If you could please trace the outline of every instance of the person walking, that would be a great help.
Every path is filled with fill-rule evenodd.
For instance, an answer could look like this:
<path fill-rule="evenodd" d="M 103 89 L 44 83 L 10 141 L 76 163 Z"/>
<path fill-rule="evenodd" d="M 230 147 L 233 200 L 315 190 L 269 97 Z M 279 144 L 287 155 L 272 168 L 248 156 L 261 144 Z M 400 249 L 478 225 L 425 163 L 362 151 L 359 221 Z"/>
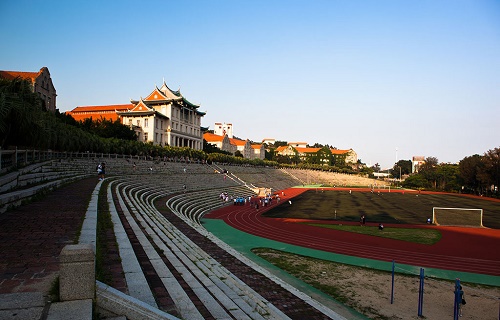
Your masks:
<path fill-rule="evenodd" d="M 103 162 L 97 165 L 97 169 L 98 177 L 100 181 L 104 180 L 105 176 L 105 163 Z"/>
<path fill-rule="evenodd" d="M 98 163 L 98 165 L 96 167 L 98 178 L 98 180 L 101 180 L 102 167 L 100 163 Z"/>
<path fill-rule="evenodd" d="M 365 215 L 362 215 L 360 219 L 360 222 L 361 226 L 364 226 L 366 222 L 366 218 Z"/>

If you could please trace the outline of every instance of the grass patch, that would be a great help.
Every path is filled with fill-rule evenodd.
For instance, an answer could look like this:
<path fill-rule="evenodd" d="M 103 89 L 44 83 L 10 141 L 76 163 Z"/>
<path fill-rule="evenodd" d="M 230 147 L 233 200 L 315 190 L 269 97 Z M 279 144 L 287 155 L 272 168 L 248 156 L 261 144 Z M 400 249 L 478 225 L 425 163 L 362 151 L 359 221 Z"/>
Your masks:
<path fill-rule="evenodd" d="M 359 312 L 370 319 L 382 320 L 395 319 L 414 319 L 409 316 L 410 309 L 405 309 L 405 313 L 398 316 L 390 316 L 390 313 L 384 312 L 383 306 L 389 302 L 391 279 L 391 272 L 372 269 L 304 256 L 268 248 L 253 248 L 253 253 L 291 275 L 328 295 L 347 306 Z M 454 281 L 434 278 L 426 278 L 426 287 L 430 296 L 434 290 L 434 297 L 453 295 Z M 418 275 L 396 272 L 396 282 L 402 284 L 406 290 L 412 293 L 404 299 L 416 299 L 419 279 Z M 461 282 L 469 292 L 472 287 L 479 292 L 469 293 L 469 297 L 498 297 L 498 287 Z M 381 300 L 370 300 L 370 292 L 379 297 L 387 296 Z M 396 300 L 403 298 L 396 293 Z"/>
<path fill-rule="evenodd" d="M 60 277 L 58 276 L 53 281 L 49 290 L 49 298 L 51 302 L 59 302 L 60 300 Z"/>
<path fill-rule="evenodd" d="M 378 227 L 364 226 L 340 225 L 310 223 L 306 223 L 309 225 L 331 229 L 367 235 L 393 239 L 416 243 L 430 245 L 437 243 L 441 238 L 441 234 L 438 230 L 418 228 L 389 228 L 385 227 L 384 230 L 379 230 Z"/>
<path fill-rule="evenodd" d="M 360 220 L 360 215 L 365 215 L 368 222 L 374 223 L 395 224 L 425 224 L 428 218 L 432 218 L 432 207 L 459 208 L 483 208 L 483 226 L 500 229 L 500 203 L 487 200 L 461 196 L 457 194 L 417 194 L 409 192 L 380 192 L 367 192 L 332 190 L 309 190 L 293 198 L 293 205 L 286 200 L 263 214 L 263 216 L 277 218 L 285 218 L 346 221 L 356 222 Z"/>
<path fill-rule="evenodd" d="M 112 273 L 105 267 L 107 258 L 107 254 L 109 250 L 108 243 L 109 234 L 114 234 L 112 221 L 106 194 L 107 192 L 108 181 L 104 180 L 99 191 L 98 200 L 97 228 L 96 233 L 96 279 L 108 285 L 112 285 Z"/>

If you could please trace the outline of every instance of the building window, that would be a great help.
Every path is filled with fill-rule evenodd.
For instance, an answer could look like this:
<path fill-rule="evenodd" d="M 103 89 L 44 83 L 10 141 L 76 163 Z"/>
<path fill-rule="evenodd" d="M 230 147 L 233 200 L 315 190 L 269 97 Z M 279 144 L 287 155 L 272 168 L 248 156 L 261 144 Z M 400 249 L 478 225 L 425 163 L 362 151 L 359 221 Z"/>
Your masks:
<path fill-rule="evenodd" d="M 132 121 L 134 120 L 130 119 L 129 120 L 129 126 L 132 127 Z"/>
<path fill-rule="evenodd" d="M 144 141 L 147 142 L 148 140 L 148 134 L 146 131 L 144 134 Z"/>
<path fill-rule="evenodd" d="M 145 119 L 144 120 L 144 127 L 147 128 L 148 126 L 148 120 L 150 119 L 147 118 Z"/>
<path fill-rule="evenodd" d="M 137 122 L 137 126 L 141 127 L 140 126 L 140 120 L 138 118 Z"/>

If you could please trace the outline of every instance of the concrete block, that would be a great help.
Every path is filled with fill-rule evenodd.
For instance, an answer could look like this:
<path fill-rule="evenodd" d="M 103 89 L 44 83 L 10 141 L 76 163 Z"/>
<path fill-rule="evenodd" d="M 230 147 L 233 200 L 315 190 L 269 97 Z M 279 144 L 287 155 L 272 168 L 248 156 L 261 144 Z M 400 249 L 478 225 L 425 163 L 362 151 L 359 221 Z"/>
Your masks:
<path fill-rule="evenodd" d="M 45 303 L 43 295 L 41 292 L 22 292 L 20 293 L 14 293 L 0 294 L 0 310 L 9 309 L 22 309 L 34 307 L 43 307 Z"/>
<path fill-rule="evenodd" d="M 93 306 L 93 301 L 91 298 L 86 300 L 81 300 L 61 302 L 51 304 L 47 318 L 47 320 L 92 320 L 93 316 L 92 308 Z"/>
<path fill-rule="evenodd" d="M 60 259 L 60 297 L 61 301 L 66 301 L 88 299 L 93 299 L 95 295 L 95 258 L 92 244 L 80 244 L 76 245 L 66 245 L 61 252 Z"/>

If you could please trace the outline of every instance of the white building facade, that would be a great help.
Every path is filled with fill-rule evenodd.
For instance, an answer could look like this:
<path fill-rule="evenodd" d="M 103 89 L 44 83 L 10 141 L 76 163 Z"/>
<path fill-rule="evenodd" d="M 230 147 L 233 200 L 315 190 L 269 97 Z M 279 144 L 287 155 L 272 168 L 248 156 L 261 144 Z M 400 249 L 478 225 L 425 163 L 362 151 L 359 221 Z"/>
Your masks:
<path fill-rule="evenodd" d="M 227 135 L 229 138 L 233 138 L 233 127 L 231 123 L 224 123 L 216 122 L 214 126 L 214 134 L 221 136 Z"/>
<path fill-rule="evenodd" d="M 130 110 L 116 113 L 121 117 L 121 123 L 131 126 L 138 134 L 139 140 L 145 142 L 150 142 L 156 145 L 182 147 L 187 147 L 198 150 L 203 150 L 203 137 L 201 129 L 201 122 L 202 118 L 206 113 L 198 110 L 199 106 L 191 103 L 178 91 L 172 91 L 164 82 L 161 88 L 156 87 L 147 97 L 138 101 L 130 101 L 135 106 Z"/>

